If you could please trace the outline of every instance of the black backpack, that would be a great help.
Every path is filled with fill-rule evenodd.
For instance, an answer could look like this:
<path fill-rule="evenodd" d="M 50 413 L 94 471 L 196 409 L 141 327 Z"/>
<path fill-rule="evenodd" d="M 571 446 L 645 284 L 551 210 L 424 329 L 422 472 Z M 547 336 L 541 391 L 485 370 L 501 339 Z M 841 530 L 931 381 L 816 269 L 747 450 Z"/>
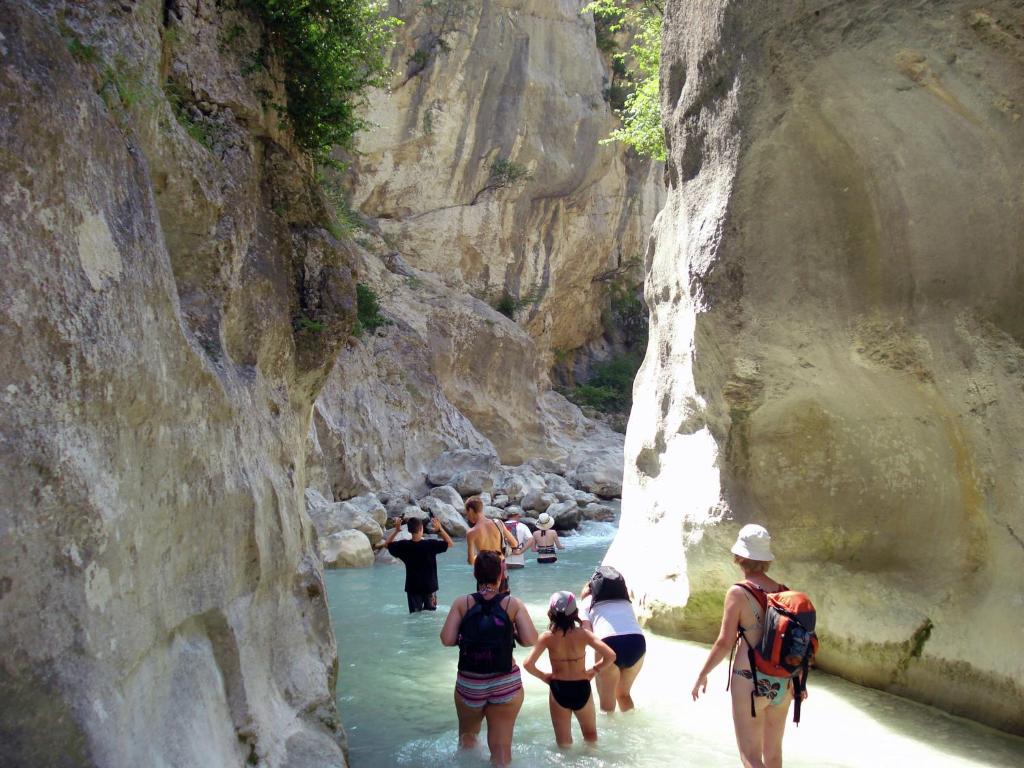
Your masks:
<path fill-rule="evenodd" d="M 591 578 L 590 583 L 591 605 L 595 604 L 601 601 L 610 600 L 630 600 L 627 587 L 624 578 L 621 573 L 611 566 L 599 566 Z"/>
<path fill-rule="evenodd" d="M 513 669 L 514 625 L 501 603 L 507 595 L 501 594 L 489 600 L 484 599 L 478 592 L 472 595 L 474 603 L 462 618 L 459 629 L 459 670 L 481 674 L 504 673 L 509 672 Z"/>

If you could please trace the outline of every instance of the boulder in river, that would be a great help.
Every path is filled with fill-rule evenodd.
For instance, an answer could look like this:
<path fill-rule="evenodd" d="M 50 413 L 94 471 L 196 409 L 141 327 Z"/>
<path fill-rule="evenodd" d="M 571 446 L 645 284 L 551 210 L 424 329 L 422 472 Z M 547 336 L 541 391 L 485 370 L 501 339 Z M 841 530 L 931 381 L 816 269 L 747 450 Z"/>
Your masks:
<path fill-rule="evenodd" d="M 371 493 L 367 493 L 354 497 L 345 500 L 346 503 L 351 505 L 361 512 L 369 515 L 381 525 L 384 525 L 387 518 L 387 512 L 386 508 L 375 494 Z"/>
<path fill-rule="evenodd" d="M 469 471 L 477 471 L 489 476 L 499 473 L 501 469 L 497 456 L 486 452 L 463 449 L 458 449 L 445 452 L 439 455 L 431 465 L 427 473 L 427 478 L 433 486 L 451 485 L 459 487 L 454 478 L 461 473 Z M 478 490 L 471 491 L 467 496 L 485 489 L 482 485 Z"/>
<path fill-rule="evenodd" d="M 468 530 L 468 526 L 461 514 L 456 508 L 436 497 L 429 495 L 418 502 L 420 508 L 429 513 L 433 513 L 434 518 L 438 520 L 444 529 L 451 537 L 464 537 Z"/>
<path fill-rule="evenodd" d="M 594 494 L 580 490 L 574 490 L 573 497 L 579 506 L 583 507 L 591 503 L 595 503 L 598 501 L 598 497 Z"/>
<path fill-rule="evenodd" d="M 315 489 L 307 489 L 305 494 L 308 515 L 322 538 L 344 530 L 358 530 L 367 536 L 372 546 L 376 546 L 383 537 L 382 527 L 371 515 L 364 512 L 349 502 L 329 502 Z"/>
<path fill-rule="evenodd" d="M 582 515 L 582 511 L 574 500 L 562 501 L 548 507 L 546 511 L 554 520 L 554 528 L 559 531 L 565 531 L 574 529 L 579 525 Z"/>
<path fill-rule="evenodd" d="M 518 467 L 506 467 L 497 480 L 494 491 L 509 496 L 510 502 L 518 504 L 526 494 L 532 491 L 542 492 L 546 488 L 542 476 L 526 465 Z"/>
<path fill-rule="evenodd" d="M 623 471 L 623 456 L 621 450 L 613 451 L 594 451 L 583 455 L 575 466 L 566 476 L 566 480 L 576 488 L 593 493 L 602 498 L 611 498 L 620 497 L 622 493 Z"/>
<path fill-rule="evenodd" d="M 521 505 L 524 510 L 534 511 L 538 513 L 546 511 L 551 505 L 555 504 L 559 501 L 555 494 L 541 491 L 531 491 L 523 497 Z"/>
<path fill-rule="evenodd" d="M 320 538 L 320 550 L 325 566 L 331 568 L 355 568 L 372 566 L 374 562 L 374 554 L 368 537 L 359 530 L 345 530 Z"/>
<path fill-rule="evenodd" d="M 409 488 L 393 488 L 380 492 L 378 495 L 386 509 L 388 518 L 392 518 L 400 515 L 406 507 L 416 505 L 416 495 Z"/>
<path fill-rule="evenodd" d="M 464 499 L 455 488 L 449 485 L 444 485 L 433 488 L 429 491 L 428 495 L 438 499 L 450 505 L 461 512 L 464 505 Z"/>
<path fill-rule="evenodd" d="M 588 520 L 607 522 L 613 522 L 616 514 L 614 509 L 610 506 L 598 503 L 589 503 L 584 506 L 580 507 L 582 518 Z"/>

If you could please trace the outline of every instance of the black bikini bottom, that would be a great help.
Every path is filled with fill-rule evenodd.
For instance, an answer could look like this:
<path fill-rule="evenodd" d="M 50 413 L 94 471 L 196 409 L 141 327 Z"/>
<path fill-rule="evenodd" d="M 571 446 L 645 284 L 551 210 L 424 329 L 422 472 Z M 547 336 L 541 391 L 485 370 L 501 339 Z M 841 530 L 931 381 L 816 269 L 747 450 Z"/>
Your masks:
<path fill-rule="evenodd" d="M 630 634 L 609 636 L 601 639 L 616 652 L 615 665 L 621 669 L 627 669 L 635 665 L 646 654 L 646 642 L 644 634 Z"/>
<path fill-rule="evenodd" d="M 559 706 L 576 711 L 581 709 L 589 702 L 591 695 L 591 686 L 589 680 L 575 680 L 571 681 L 551 680 L 549 684 L 552 695 Z"/>

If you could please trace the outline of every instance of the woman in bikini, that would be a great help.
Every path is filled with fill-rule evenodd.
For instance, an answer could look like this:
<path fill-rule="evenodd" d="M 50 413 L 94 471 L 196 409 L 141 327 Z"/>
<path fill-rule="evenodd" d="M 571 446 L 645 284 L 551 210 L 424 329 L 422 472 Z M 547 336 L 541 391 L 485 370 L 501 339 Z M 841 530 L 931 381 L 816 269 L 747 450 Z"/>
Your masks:
<path fill-rule="evenodd" d="M 475 748 L 482 722 L 487 721 L 487 738 L 492 763 L 501 766 L 510 764 L 514 725 L 524 699 L 520 670 L 513 657 L 514 640 L 526 647 L 537 642 L 537 632 L 522 601 L 499 591 L 503 563 L 498 553 L 485 550 L 477 553 L 473 565 L 478 591 L 454 600 L 440 634 L 441 643 L 446 646 L 458 645 L 460 650 L 454 698 L 459 724 L 459 748 Z"/>
<path fill-rule="evenodd" d="M 730 676 L 734 727 L 742 764 L 746 768 L 782 768 L 782 741 L 793 690 L 792 679 L 772 677 L 757 672 L 757 688 L 755 692 L 747 649 L 758 645 L 763 631 L 763 613 L 756 598 L 744 587 L 735 584 L 727 590 L 720 632 L 697 679 L 692 691 L 694 701 L 706 690 L 708 674 L 735 649 L 735 663 Z M 743 574 L 745 583 L 766 592 L 778 592 L 786 588 L 765 574 L 773 558 L 770 546 L 770 536 L 764 527 L 751 524 L 743 527 L 731 551 Z M 752 694 L 756 716 L 752 716 L 751 708 Z"/>
<path fill-rule="evenodd" d="M 538 530 L 534 534 L 534 547 L 537 553 L 537 563 L 542 564 L 551 564 L 557 561 L 556 550 L 565 549 L 557 533 L 553 529 L 554 519 L 545 511 L 538 517 L 536 525 Z"/>
<path fill-rule="evenodd" d="M 574 714 L 580 726 L 584 741 L 593 743 L 597 741 L 596 714 L 590 682 L 603 666 L 615 662 L 615 652 L 588 630 L 582 628 L 575 597 L 571 592 L 559 591 L 550 597 L 548 615 L 551 623 L 548 630 L 542 634 L 524 664 L 526 670 L 549 685 L 549 707 L 556 740 L 559 747 L 572 746 L 571 722 Z M 546 649 L 553 672 L 547 673 L 537 669 L 536 662 Z M 588 646 L 594 648 L 597 658 L 596 664 L 588 670 L 585 665 L 585 653 Z"/>

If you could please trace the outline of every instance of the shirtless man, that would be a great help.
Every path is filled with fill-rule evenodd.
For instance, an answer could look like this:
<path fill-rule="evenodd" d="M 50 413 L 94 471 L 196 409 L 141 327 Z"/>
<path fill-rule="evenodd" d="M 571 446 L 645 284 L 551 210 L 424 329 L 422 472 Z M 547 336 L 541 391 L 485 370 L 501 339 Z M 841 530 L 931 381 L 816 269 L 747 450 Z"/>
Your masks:
<path fill-rule="evenodd" d="M 478 553 L 482 551 L 495 551 L 501 556 L 502 566 L 502 579 L 501 592 L 508 592 L 508 583 L 502 543 L 503 538 L 511 550 L 519 546 L 519 542 L 500 521 L 488 518 L 484 513 L 484 506 L 481 498 L 473 496 L 465 502 L 465 509 L 468 521 L 472 526 L 466 534 L 467 548 L 467 561 L 472 567 Z"/>

